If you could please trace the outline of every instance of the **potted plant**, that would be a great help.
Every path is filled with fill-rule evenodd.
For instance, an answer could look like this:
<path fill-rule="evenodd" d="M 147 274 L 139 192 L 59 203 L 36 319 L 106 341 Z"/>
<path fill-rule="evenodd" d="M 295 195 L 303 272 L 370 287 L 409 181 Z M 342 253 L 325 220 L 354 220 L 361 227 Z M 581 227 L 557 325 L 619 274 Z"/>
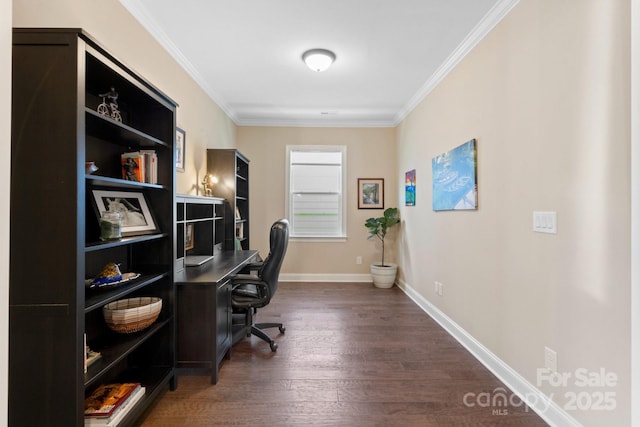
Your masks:
<path fill-rule="evenodd" d="M 394 283 L 397 270 L 397 264 L 391 263 L 385 263 L 384 255 L 385 253 L 385 238 L 389 228 L 400 222 L 399 213 L 397 208 L 387 208 L 382 217 L 374 218 L 373 217 L 366 220 L 365 225 L 369 232 L 368 240 L 375 237 L 381 241 L 382 245 L 382 255 L 380 264 L 374 263 L 370 266 L 373 282 L 376 287 L 385 288 L 390 288 Z"/>

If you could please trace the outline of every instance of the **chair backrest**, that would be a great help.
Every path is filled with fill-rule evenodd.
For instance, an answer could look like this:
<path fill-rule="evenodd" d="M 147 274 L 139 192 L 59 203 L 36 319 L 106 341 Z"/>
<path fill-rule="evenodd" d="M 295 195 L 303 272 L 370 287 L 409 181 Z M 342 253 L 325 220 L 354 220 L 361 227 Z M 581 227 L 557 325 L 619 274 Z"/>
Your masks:
<path fill-rule="evenodd" d="M 279 219 L 271 225 L 270 234 L 270 251 L 262 266 L 257 273 L 262 280 L 268 284 L 270 292 L 270 299 L 274 295 L 278 287 L 279 273 L 287 249 L 289 237 L 289 223 L 287 219 Z"/>

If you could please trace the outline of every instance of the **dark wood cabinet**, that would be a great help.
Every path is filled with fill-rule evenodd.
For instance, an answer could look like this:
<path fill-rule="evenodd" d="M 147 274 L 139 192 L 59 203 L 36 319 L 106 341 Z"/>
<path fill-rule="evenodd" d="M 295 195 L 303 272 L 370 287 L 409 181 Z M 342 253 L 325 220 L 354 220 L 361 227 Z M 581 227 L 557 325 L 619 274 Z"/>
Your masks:
<path fill-rule="evenodd" d="M 228 355 L 232 344 L 232 318 L 231 295 L 231 281 L 225 280 L 221 283 L 217 284 L 216 289 L 216 365 L 219 365 L 225 355 Z"/>
<path fill-rule="evenodd" d="M 228 209 L 225 215 L 225 250 L 246 250 L 250 249 L 249 208 L 249 160 L 236 149 L 207 149 L 207 173 L 214 176 L 218 179 L 218 184 L 213 186 L 213 195 L 226 200 Z"/>
<path fill-rule="evenodd" d="M 187 374 L 191 371 L 211 371 L 212 384 L 218 383 L 218 368 L 223 358 L 228 355 L 231 347 L 231 321 L 230 298 L 230 283 L 227 279 L 220 283 L 197 284 L 189 283 L 183 283 L 179 285 L 178 308 L 180 315 L 178 319 L 178 354 L 177 365 L 179 372 L 183 369 Z"/>
<path fill-rule="evenodd" d="M 164 388 L 175 388 L 175 287 L 174 283 L 175 241 L 175 102 L 109 53 L 80 29 L 15 29 L 13 37 L 12 151 L 9 331 L 9 426 L 41 425 L 83 426 L 84 397 L 101 384 L 116 382 L 140 382 L 145 388 L 145 396 L 127 415 L 121 425 L 132 425 Z M 142 199 L 148 208 L 148 216 L 139 216 L 148 225 L 151 218 L 155 225 L 117 240 L 101 241 L 98 210 L 94 197 L 95 190 L 107 191 L 122 202 Z M 152 325 L 139 332 L 124 334 L 110 331 L 103 317 L 103 307 L 113 301 L 141 296 L 162 298 L 162 309 L 158 318 Z M 157 154 L 157 178 L 153 184 L 122 179 L 121 153 L 152 149 Z M 140 277 L 117 286 L 95 290 L 86 287 L 86 280 L 95 277 L 108 262 L 117 262 L 121 271 L 140 273 Z M 117 103 L 122 121 L 97 113 L 103 97 L 112 87 L 118 92 Z M 84 372 L 85 337 L 87 345 L 103 355 Z M 99 169 L 92 174 L 85 174 L 85 163 L 92 160 Z M 143 207 L 130 205 L 129 214 Z"/>
<path fill-rule="evenodd" d="M 232 344 L 232 315 L 230 278 L 256 259 L 257 251 L 222 251 L 212 259 L 197 267 L 188 267 L 181 271 L 176 271 L 177 303 L 178 318 L 177 323 L 177 345 L 178 349 L 177 366 L 179 372 L 184 374 L 207 372 L 211 373 L 211 381 L 214 385 L 218 380 L 218 369 L 224 357 L 229 357 Z"/>

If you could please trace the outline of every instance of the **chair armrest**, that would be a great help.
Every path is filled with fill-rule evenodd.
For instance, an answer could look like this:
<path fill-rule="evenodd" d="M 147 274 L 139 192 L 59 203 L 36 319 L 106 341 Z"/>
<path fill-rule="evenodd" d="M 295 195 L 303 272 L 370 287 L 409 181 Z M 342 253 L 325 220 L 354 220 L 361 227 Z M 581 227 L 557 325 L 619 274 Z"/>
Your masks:
<path fill-rule="evenodd" d="M 255 271 L 259 270 L 263 265 L 263 261 L 258 261 L 260 262 L 256 262 L 250 263 L 246 265 L 241 269 L 239 274 L 243 275 L 250 274 Z"/>
<path fill-rule="evenodd" d="M 256 276 L 248 275 L 236 275 L 231 281 L 231 296 L 233 304 L 239 306 L 256 306 L 267 303 L 270 299 L 270 292 L 268 284 Z"/>
<path fill-rule="evenodd" d="M 247 264 L 242 268 L 239 274 L 251 274 L 251 272 L 259 270 L 263 265 L 265 260 L 259 255 L 261 254 L 256 254 L 254 261 Z"/>

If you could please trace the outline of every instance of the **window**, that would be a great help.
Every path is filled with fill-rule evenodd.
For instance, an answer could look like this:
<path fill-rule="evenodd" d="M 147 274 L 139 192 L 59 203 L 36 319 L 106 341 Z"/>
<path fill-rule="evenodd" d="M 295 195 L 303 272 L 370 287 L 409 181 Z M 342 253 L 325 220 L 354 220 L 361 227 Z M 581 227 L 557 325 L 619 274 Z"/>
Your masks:
<path fill-rule="evenodd" d="M 288 185 L 287 211 L 291 226 L 291 237 L 328 238 L 346 238 L 346 224 L 344 211 L 346 147 L 342 146 L 287 146 Z"/>

